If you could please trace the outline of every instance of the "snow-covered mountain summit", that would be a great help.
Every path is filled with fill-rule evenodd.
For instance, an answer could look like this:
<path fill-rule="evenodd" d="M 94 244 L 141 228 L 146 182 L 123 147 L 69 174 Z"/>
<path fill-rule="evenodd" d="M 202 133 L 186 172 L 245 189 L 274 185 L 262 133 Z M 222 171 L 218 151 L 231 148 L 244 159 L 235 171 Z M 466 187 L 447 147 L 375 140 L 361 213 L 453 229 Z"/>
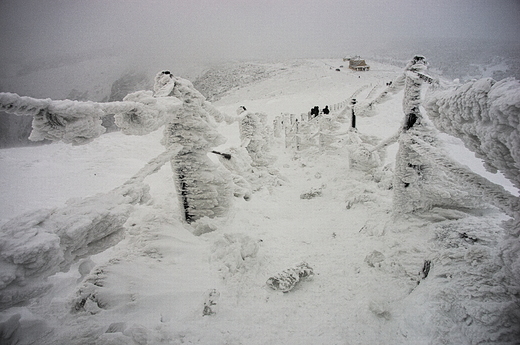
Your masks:
<path fill-rule="evenodd" d="M 387 146 L 380 171 L 353 164 L 352 137 L 377 143 L 393 135 L 403 125 L 402 90 L 378 108 L 374 117 L 357 117 L 357 136 L 348 135 L 350 121 L 339 121 L 323 130 L 323 146 L 297 147 L 280 137 L 272 140 L 269 152 L 278 159 L 266 170 L 256 169 L 261 184 L 249 201 L 237 197 L 228 216 L 189 225 L 183 222 L 170 166 L 165 165 L 153 174 L 146 175 L 160 165 L 162 132 L 158 131 L 142 136 L 126 136 L 120 132 L 105 134 L 83 147 L 56 143 L 50 145 L 0 150 L 1 223 L 4 229 L 35 227 L 26 242 L 16 241 L 17 233 L 4 232 L 2 252 L 2 283 L 20 282 L 19 295 L 9 295 L 27 302 L 7 307 L 0 314 L 0 339 L 7 344 L 346 344 L 393 344 L 484 343 L 513 344 L 518 334 L 518 305 L 514 295 L 516 286 L 502 266 L 503 222 L 509 218 L 489 204 L 467 210 L 459 209 L 439 210 L 417 216 L 394 217 L 391 180 L 398 144 Z M 206 73 L 198 85 L 216 91 L 214 106 L 221 112 L 232 116 L 240 105 L 252 113 L 265 114 L 269 124 L 281 118 L 306 116 L 312 107 L 331 107 L 333 116 L 349 114 L 352 97 L 361 103 L 375 98 L 403 73 L 403 68 L 372 62 L 370 72 L 353 72 L 339 59 L 244 64 Z M 456 139 L 445 135 L 439 139 L 454 160 L 516 192 L 505 178 L 486 173 L 481 162 Z M 289 292 L 274 291 L 266 285 L 267 279 L 295 271 L 303 261 L 313 269 L 313 279 L 303 279 Z M 229 140 L 215 150 L 240 154 L 239 124 L 220 123 L 217 130 Z M 64 230 L 56 236 L 44 234 L 48 240 L 36 241 L 34 235 L 50 227 Z M 96 236 L 84 236 L 90 218 L 96 220 Z M 43 264 L 32 254 L 53 252 Z M 440 195 L 452 193 L 440 183 L 435 186 Z M 42 278 L 53 269 L 65 271 Z M 10 304 L 7 298 L 1 299 L 3 307 Z M 6 265 L 6 257 L 17 258 Z M 28 263 L 14 269 L 14 263 Z"/>

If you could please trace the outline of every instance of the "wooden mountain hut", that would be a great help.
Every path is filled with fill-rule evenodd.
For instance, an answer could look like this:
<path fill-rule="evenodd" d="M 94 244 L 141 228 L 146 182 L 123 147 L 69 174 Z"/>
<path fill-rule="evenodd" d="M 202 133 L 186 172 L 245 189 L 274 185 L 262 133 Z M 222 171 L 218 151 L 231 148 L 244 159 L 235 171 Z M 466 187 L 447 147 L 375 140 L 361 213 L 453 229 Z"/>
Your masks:
<path fill-rule="evenodd" d="M 354 70 L 357 71 L 368 71 L 370 68 L 370 66 L 366 64 L 365 60 L 364 60 L 359 57 L 354 57 L 356 58 L 351 58 L 349 61 L 349 68 Z"/>

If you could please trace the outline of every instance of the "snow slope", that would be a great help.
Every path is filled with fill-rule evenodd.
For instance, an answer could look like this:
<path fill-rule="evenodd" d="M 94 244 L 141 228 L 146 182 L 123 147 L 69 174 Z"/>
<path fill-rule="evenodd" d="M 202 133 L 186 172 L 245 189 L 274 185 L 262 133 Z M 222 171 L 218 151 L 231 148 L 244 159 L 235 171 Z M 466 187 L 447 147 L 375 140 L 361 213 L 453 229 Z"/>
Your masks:
<path fill-rule="evenodd" d="M 349 166 L 347 149 L 294 152 L 278 139 L 271 150 L 278 158 L 274 166 L 284 178 L 255 192 L 250 202 L 238 198 L 229 217 L 209 222 L 215 231 L 194 237 L 191 227 L 182 223 L 170 167 L 166 165 L 143 182 L 150 184 L 150 202 L 136 205 L 126 224 L 126 238 L 105 252 L 76 263 L 69 271 L 47 278 L 53 285 L 46 293 L 26 304 L 6 309 L 0 313 L 0 339 L 7 344 L 455 344 L 495 343 L 513 345 L 518 332 L 518 309 L 507 290 L 510 283 L 501 270 L 499 244 L 503 231 L 499 224 L 508 218 L 492 207 L 462 216 L 454 212 L 452 220 L 432 212 L 431 218 L 392 218 L 392 191 L 381 187 L 372 177 Z M 70 146 L 60 143 L 39 147 L 0 150 L 0 226 L 18 214 L 39 208 L 64 207 L 66 200 L 106 192 L 120 186 L 151 159 L 164 151 L 159 142 L 163 134 L 158 131 L 145 136 L 126 136 L 120 133 L 109 133 L 84 146 Z M 232 89 L 213 105 L 231 115 L 241 105 L 254 112 L 266 112 L 270 120 L 283 113 L 304 114 L 313 107 L 337 104 L 354 96 L 359 100 L 374 97 L 385 84 L 402 73 L 402 69 L 373 62 L 370 72 L 336 71 L 343 62 L 339 60 L 298 60 L 276 64 L 277 72 L 266 79 Z M 379 108 L 378 116 L 357 119 L 359 132 L 384 139 L 395 133 L 403 117 L 401 108 L 402 92 Z M 304 261 L 314 269 L 314 279 L 301 281 L 291 292 L 283 293 L 267 288 L 266 279 Z M 456 140 L 443 135 L 452 157 L 517 194 L 505 178 L 486 173 L 481 163 Z M 229 139 L 219 152 L 240 144 L 237 123 L 218 128 Z M 212 314 L 203 316 L 204 302 L 214 288 L 220 293 Z M 386 163 L 392 164 L 397 147 L 389 146 Z M 322 195 L 302 199 L 301 194 L 318 190 Z M 432 263 L 429 275 L 422 272 L 426 260 Z"/>

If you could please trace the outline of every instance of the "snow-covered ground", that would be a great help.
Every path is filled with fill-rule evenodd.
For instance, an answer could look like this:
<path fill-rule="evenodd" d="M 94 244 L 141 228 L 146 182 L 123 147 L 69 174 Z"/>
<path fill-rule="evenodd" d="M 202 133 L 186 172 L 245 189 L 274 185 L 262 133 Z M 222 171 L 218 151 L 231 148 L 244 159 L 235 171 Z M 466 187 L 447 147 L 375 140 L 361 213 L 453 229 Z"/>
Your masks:
<path fill-rule="evenodd" d="M 195 237 L 190 226 L 182 222 L 169 164 L 143 181 L 150 185 L 151 201 L 135 206 L 125 225 L 125 239 L 104 252 L 74 264 L 70 270 L 47 278 L 53 286 L 45 293 L 22 306 L 11 307 L 0 313 L 0 341 L 7 344 L 468 344 L 484 343 L 513 344 L 518 331 L 518 308 L 506 293 L 508 284 L 497 265 L 500 256 L 501 222 L 508 218 L 494 208 L 478 211 L 459 219 L 392 217 L 392 190 L 383 188 L 370 176 L 349 166 L 347 149 L 294 151 L 286 148 L 283 140 L 276 140 L 271 149 L 277 160 L 273 166 L 283 178 L 255 192 L 251 200 L 235 199 L 233 208 L 227 218 L 210 221 L 215 231 Z M 121 133 L 109 133 L 84 146 L 72 146 L 61 143 L 37 147 L 0 150 L 0 225 L 27 211 L 43 208 L 64 208 L 66 200 L 105 193 L 123 184 L 150 160 L 163 152 L 161 130 L 144 136 L 126 136 Z M 344 61 L 332 60 L 298 60 L 278 64 L 269 78 L 231 90 L 213 105 L 231 115 L 242 104 L 250 111 L 267 113 L 270 120 L 283 113 L 305 114 L 316 104 L 321 108 L 355 98 L 359 101 L 376 96 L 388 82 L 400 75 L 403 69 L 371 62 L 371 72 L 355 72 L 339 67 Z M 358 118 L 358 132 L 384 139 L 396 133 L 402 120 L 402 91 L 379 108 L 377 117 Z M 480 161 L 455 138 L 441 136 L 452 158 L 518 195 L 516 189 L 503 177 L 486 173 Z M 313 279 L 301 281 L 292 291 L 285 293 L 268 288 L 265 280 L 304 261 L 315 270 Z M 229 141 L 217 150 L 224 152 L 240 143 L 237 124 L 219 124 L 219 130 Z M 213 288 L 220 294 L 212 315 L 203 315 L 204 303 Z M 388 147 L 385 164 L 394 163 L 397 144 Z M 322 194 L 302 199 L 301 194 L 319 190 Z M 423 273 L 425 262 L 431 262 L 430 272 Z"/>

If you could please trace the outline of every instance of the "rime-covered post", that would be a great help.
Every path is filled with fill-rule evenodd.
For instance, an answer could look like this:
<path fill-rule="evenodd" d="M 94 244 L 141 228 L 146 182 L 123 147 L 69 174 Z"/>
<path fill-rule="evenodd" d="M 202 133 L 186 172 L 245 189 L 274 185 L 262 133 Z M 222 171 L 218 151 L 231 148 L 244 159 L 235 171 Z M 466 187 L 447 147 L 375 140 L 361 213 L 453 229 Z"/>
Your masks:
<path fill-rule="evenodd" d="M 352 99 L 351 102 L 352 107 L 351 112 L 351 128 L 354 129 L 356 128 L 356 120 L 355 109 L 356 99 Z"/>
<path fill-rule="evenodd" d="M 268 165 L 272 157 L 269 157 L 268 152 L 271 139 L 271 130 L 267 125 L 267 115 L 262 113 L 254 113 L 247 111 L 244 106 L 240 106 L 237 110 L 241 143 L 241 147 L 245 148 L 251 157 L 253 166 L 263 166 Z"/>
<path fill-rule="evenodd" d="M 422 80 L 417 74 L 425 71 L 427 67 L 427 62 L 423 56 L 416 56 L 406 65 L 404 76 L 405 77 L 404 86 L 403 111 L 405 115 L 404 121 L 402 125 L 402 132 L 399 138 L 399 148 L 397 153 L 393 188 L 394 190 L 394 209 L 399 212 L 410 212 L 422 207 L 422 184 L 431 167 L 427 162 L 427 158 L 423 157 L 409 146 L 415 136 L 421 137 L 430 136 L 430 131 L 422 126 L 422 116 L 419 108 L 421 99 L 421 92 Z"/>
<path fill-rule="evenodd" d="M 215 119 L 222 121 L 223 116 L 207 102 L 202 94 L 195 89 L 190 81 L 176 77 L 167 71 L 156 75 L 154 89 L 155 97 L 175 97 L 183 101 L 182 107 L 165 127 L 162 143 L 168 148 L 178 143 L 184 147 L 171 161 L 177 192 L 181 206 L 184 211 L 184 218 L 186 222 L 190 223 L 204 217 L 212 218 L 224 215 L 230 207 L 232 195 L 232 180 L 229 172 L 210 160 L 208 154 L 213 147 L 223 144 L 227 140 L 216 131 Z"/>
<path fill-rule="evenodd" d="M 289 114 L 284 114 L 283 120 L 285 137 L 285 148 L 289 148 L 291 146 L 292 136 L 292 123 L 291 118 Z"/>
<path fill-rule="evenodd" d="M 276 116 L 275 120 L 273 120 L 274 137 L 277 138 L 281 138 L 282 135 L 283 121 L 281 117 L 282 116 Z"/>
<path fill-rule="evenodd" d="M 296 150 L 299 151 L 300 149 L 301 142 L 300 131 L 300 121 L 297 120 L 299 119 L 295 119 L 295 125 L 294 123 L 295 129 L 295 140 Z"/>

